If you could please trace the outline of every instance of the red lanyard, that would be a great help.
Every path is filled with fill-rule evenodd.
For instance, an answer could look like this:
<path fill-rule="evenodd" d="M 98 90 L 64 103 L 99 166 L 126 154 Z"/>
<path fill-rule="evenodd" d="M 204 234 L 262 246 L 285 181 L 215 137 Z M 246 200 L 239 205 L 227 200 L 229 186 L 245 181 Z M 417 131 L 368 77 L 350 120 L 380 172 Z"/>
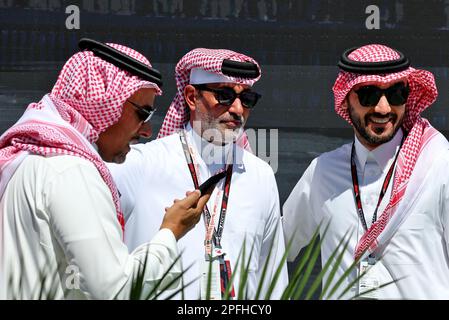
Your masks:
<path fill-rule="evenodd" d="M 231 164 L 227 166 L 226 173 L 226 177 L 224 186 L 223 195 L 218 225 L 217 229 L 214 228 L 213 238 L 214 244 L 216 248 L 221 248 L 221 239 L 224 227 L 225 218 L 227 210 L 227 205 L 229 197 L 233 167 L 233 165 Z M 182 144 L 188 167 L 194 184 L 195 188 L 199 188 L 198 176 L 195 169 L 195 166 L 192 155 L 189 149 L 184 129 L 180 135 L 180 139 Z M 206 231 L 211 223 L 212 217 L 208 208 L 206 204 L 203 210 L 203 212 L 206 218 Z M 207 243 L 204 245 L 208 245 Z"/>
<path fill-rule="evenodd" d="M 357 175 L 357 171 L 355 159 L 355 141 L 352 145 L 351 156 L 351 170 L 353 186 L 354 195 L 357 207 L 358 215 L 366 232 L 368 229 L 363 209 L 362 207 L 360 190 Z M 391 166 L 390 167 L 382 185 L 377 204 L 373 215 L 372 222 L 373 224 L 377 219 L 377 215 L 378 209 L 388 188 L 391 178 L 392 178 L 394 169 L 400 150 L 405 138 L 405 134 L 402 139 L 400 147 Z"/>

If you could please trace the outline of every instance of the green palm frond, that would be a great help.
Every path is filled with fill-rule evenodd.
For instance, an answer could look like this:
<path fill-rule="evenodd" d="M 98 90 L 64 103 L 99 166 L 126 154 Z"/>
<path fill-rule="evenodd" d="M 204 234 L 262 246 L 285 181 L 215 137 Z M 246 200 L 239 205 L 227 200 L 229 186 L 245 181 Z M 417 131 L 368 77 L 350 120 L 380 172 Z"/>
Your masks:
<path fill-rule="evenodd" d="M 159 298 L 162 294 L 168 290 L 173 290 L 176 283 L 181 282 L 181 286 L 172 293 L 171 296 L 175 296 L 179 293 L 183 294 L 185 289 L 190 283 L 184 285 L 183 281 L 183 277 L 184 273 L 188 271 L 191 267 L 191 265 L 183 270 L 166 284 L 165 286 L 161 288 L 162 284 L 168 280 L 167 278 L 172 270 L 181 259 L 182 253 L 177 257 L 175 259 L 164 273 L 161 278 L 157 280 L 151 289 L 146 294 L 145 281 L 146 283 L 145 276 L 148 259 L 148 252 L 149 248 L 147 248 L 147 253 L 144 260 L 143 264 L 139 266 L 137 273 L 133 281 L 132 286 L 130 292 L 130 300 L 143 300 L 155 299 Z"/>
<path fill-rule="evenodd" d="M 310 276 L 310 273 L 308 276 L 304 276 L 304 269 L 310 262 L 312 260 L 311 257 L 316 256 L 320 251 L 320 247 L 316 243 L 319 236 L 319 229 L 317 229 L 313 235 L 311 240 L 309 244 L 306 248 L 304 253 L 302 257 L 299 261 L 293 273 L 293 277 L 292 277 L 281 298 L 282 299 L 290 299 L 301 294 L 304 287 Z M 291 246 L 293 237 L 289 241 L 288 246 Z"/>
<path fill-rule="evenodd" d="M 327 261 L 320 274 L 324 275 L 331 265 L 335 258 L 335 261 L 331 269 L 328 273 L 327 280 L 323 285 L 321 293 L 318 299 L 324 299 L 322 298 L 332 296 L 326 294 L 330 288 L 331 283 L 334 279 L 338 269 L 342 261 L 349 244 L 349 240 L 350 236 L 348 238 L 349 230 L 343 237 L 334 251 L 330 256 L 329 260 Z M 324 279 L 321 276 L 320 279 Z"/>
<path fill-rule="evenodd" d="M 355 259 L 350 266 L 337 278 L 338 270 L 342 268 L 343 257 L 347 253 L 352 232 L 346 232 L 322 267 L 318 275 L 314 276 L 313 272 L 318 264 L 322 244 L 326 236 L 330 224 L 327 224 L 320 236 L 320 226 L 314 233 L 308 245 L 304 250 L 293 271 L 289 283 L 284 289 L 280 299 L 290 300 L 305 299 L 334 299 L 338 292 L 337 299 L 341 299 L 366 275 L 366 271 L 350 281 L 358 267 L 359 261 Z M 225 289 L 224 300 L 231 299 L 230 295 L 234 283 L 238 281 L 237 299 L 271 299 L 273 292 L 277 285 L 287 260 L 288 255 L 293 243 L 292 238 L 288 242 L 284 253 L 274 271 L 269 272 L 269 266 L 275 258 L 274 239 L 263 266 L 259 266 L 262 270 L 254 298 L 248 296 L 248 281 L 251 270 L 250 263 L 254 255 L 256 239 L 255 238 L 248 253 L 247 246 L 247 239 L 245 238 L 234 266 L 240 272 L 232 272 L 230 281 Z M 153 283 L 147 283 L 145 279 L 148 255 L 139 267 L 133 279 L 128 299 L 157 299 L 167 292 L 165 299 L 172 299 L 179 295 L 183 297 L 185 289 L 199 280 L 200 276 L 184 284 L 183 276 L 193 265 L 188 266 L 175 276 L 169 274 L 181 258 L 181 253 L 164 273 L 161 278 Z M 58 296 L 59 272 L 59 266 L 49 262 L 39 273 L 39 280 L 32 289 L 31 299 L 54 299 Z M 25 267 L 20 260 L 19 271 L 9 277 L 9 296 L 13 299 L 25 299 L 23 293 L 29 286 L 26 279 L 21 276 Z M 365 294 L 385 287 L 402 279 L 398 279 L 381 285 L 377 288 L 364 292 Z M 210 271 L 209 273 L 206 298 L 210 298 L 211 282 Z M 352 299 L 360 298 L 360 294 L 356 294 Z M 66 294 L 68 289 L 66 288 L 63 293 Z"/>
<path fill-rule="evenodd" d="M 247 293 L 245 290 L 247 284 L 251 261 L 253 254 L 255 246 L 255 239 L 253 242 L 248 259 L 246 260 L 246 264 L 244 264 L 245 262 L 246 244 L 245 246 L 246 241 L 246 237 L 243 245 L 242 248 L 242 259 L 240 265 L 240 274 L 239 289 L 237 297 L 238 300 L 247 299 Z"/>
<path fill-rule="evenodd" d="M 312 284 L 310 289 L 306 296 L 306 301 L 312 298 L 313 294 L 317 292 L 325 276 L 327 276 L 327 279 L 322 288 L 319 298 L 322 299 L 325 295 L 325 294 L 336 274 L 339 267 L 340 267 L 344 254 L 348 248 L 349 242 L 348 231 L 343 237 L 338 244 L 336 248 L 332 253 L 320 272 L 318 276 Z M 322 242 L 320 240 L 320 245 Z"/>

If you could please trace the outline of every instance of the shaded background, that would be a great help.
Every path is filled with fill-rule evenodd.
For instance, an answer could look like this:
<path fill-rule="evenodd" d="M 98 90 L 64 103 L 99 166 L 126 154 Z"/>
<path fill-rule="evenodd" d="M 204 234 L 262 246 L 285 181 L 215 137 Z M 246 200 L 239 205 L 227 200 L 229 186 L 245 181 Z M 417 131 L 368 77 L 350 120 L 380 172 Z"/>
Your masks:
<path fill-rule="evenodd" d="M 370 1 L 328 0 L 307 1 L 291 0 L 149 0 L 145 1 L 97 0 L 84 1 L 42 0 L 26 1 L 0 0 L 0 134 L 20 117 L 29 102 L 37 101 L 51 89 L 63 64 L 77 49 L 77 42 L 82 37 L 89 37 L 102 41 L 127 45 L 143 53 L 164 76 L 164 95 L 156 100 L 158 111 L 153 120 L 155 136 L 175 92 L 174 69 L 176 62 L 188 51 L 196 47 L 225 48 L 242 52 L 255 58 L 262 66 L 262 78 L 254 88 L 264 96 L 251 115 L 247 126 L 253 128 L 273 128 L 279 130 L 277 180 L 282 204 L 312 159 L 323 152 L 331 150 L 351 140 L 352 132 L 348 125 L 334 114 L 331 88 L 338 72 L 336 65 L 340 55 L 346 48 L 371 43 L 382 43 L 401 50 L 411 58 L 413 66 L 430 70 L 435 74 L 440 95 L 437 101 L 425 115 L 433 125 L 447 136 L 449 131 L 448 106 L 449 40 L 449 1 L 385 0 Z M 77 5 L 80 10 L 80 30 L 66 29 L 66 8 L 70 5 Z M 376 5 L 380 10 L 380 30 L 368 30 L 365 23 L 369 15 L 365 11 L 368 5 Z"/>

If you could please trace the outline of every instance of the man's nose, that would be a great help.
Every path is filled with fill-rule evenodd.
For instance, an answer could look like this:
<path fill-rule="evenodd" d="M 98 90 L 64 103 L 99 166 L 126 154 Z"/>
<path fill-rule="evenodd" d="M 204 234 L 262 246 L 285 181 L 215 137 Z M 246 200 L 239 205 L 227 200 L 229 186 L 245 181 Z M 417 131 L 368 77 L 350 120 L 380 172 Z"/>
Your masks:
<path fill-rule="evenodd" d="M 391 112 L 391 108 L 389 103 L 385 95 L 382 95 L 377 104 L 375 108 L 375 111 L 381 114 L 387 114 Z"/>
<path fill-rule="evenodd" d="M 244 108 L 241 101 L 239 97 L 237 97 L 231 105 L 228 111 L 231 113 L 232 113 L 236 114 L 240 116 L 243 115 L 244 109 Z"/>

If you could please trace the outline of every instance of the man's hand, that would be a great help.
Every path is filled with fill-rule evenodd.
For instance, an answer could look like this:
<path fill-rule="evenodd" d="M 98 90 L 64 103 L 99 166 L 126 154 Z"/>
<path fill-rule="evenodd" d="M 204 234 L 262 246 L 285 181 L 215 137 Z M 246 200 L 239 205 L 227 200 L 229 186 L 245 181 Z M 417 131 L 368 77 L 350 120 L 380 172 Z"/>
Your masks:
<path fill-rule="evenodd" d="M 166 212 L 160 228 L 168 228 L 173 232 L 177 241 L 181 238 L 199 222 L 201 215 L 203 209 L 210 197 L 210 192 L 200 196 L 200 190 L 194 190 L 196 191 L 186 193 L 186 198 L 181 200 L 175 199 L 174 204 L 170 207 L 165 209 Z"/>

